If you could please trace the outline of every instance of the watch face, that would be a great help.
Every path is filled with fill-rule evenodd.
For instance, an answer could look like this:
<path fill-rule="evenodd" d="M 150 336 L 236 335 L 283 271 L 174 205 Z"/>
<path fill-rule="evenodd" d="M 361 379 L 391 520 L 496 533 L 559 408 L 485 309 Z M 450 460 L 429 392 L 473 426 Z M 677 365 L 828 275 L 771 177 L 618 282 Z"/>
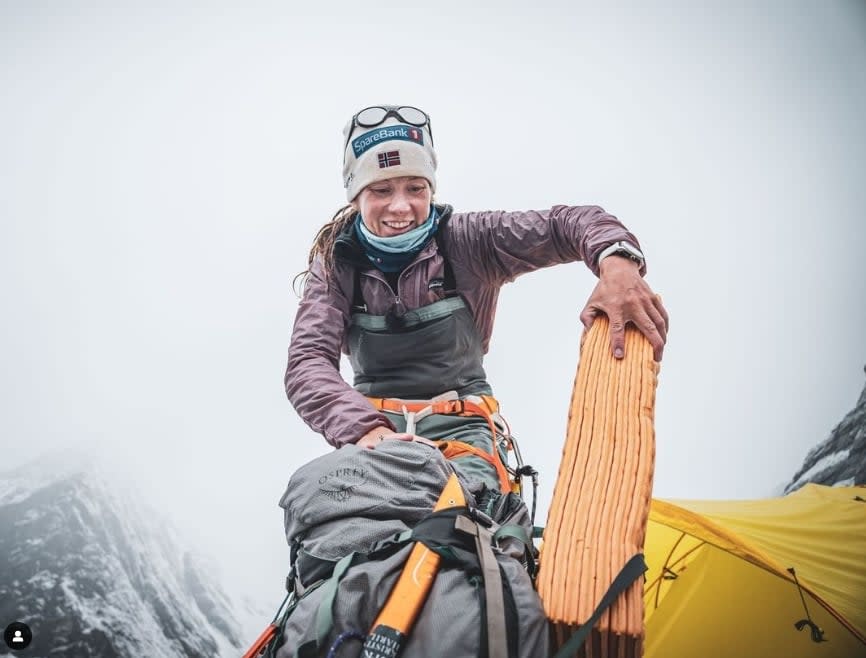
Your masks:
<path fill-rule="evenodd" d="M 624 241 L 620 241 L 603 250 L 599 258 L 599 262 L 603 258 L 610 255 L 618 255 L 629 259 L 637 263 L 642 267 L 644 262 L 643 256 L 641 252 L 630 244 Z"/>
<path fill-rule="evenodd" d="M 619 248 L 616 253 L 621 254 L 631 259 L 643 263 L 643 256 L 637 249 L 633 247 L 627 243 L 623 242 L 619 244 Z"/>
<path fill-rule="evenodd" d="M 614 252 L 614 255 L 619 255 L 638 263 L 643 262 L 636 255 L 631 252 L 624 249 Z"/>

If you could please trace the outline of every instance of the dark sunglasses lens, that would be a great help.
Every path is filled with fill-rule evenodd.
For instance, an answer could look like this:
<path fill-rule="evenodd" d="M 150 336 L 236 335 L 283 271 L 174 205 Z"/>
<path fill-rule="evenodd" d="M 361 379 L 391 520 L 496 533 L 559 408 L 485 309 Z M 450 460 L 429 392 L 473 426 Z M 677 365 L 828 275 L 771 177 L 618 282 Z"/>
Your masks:
<path fill-rule="evenodd" d="M 356 121 L 358 125 L 366 127 L 373 127 L 381 124 L 385 119 L 387 113 L 386 109 L 379 107 L 370 107 L 363 110 L 357 114 Z"/>
<path fill-rule="evenodd" d="M 413 107 L 406 106 L 398 108 L 398 113 L 406 123 L 420 127 L 427 123 L 427 117 L 423 111 Z"/>

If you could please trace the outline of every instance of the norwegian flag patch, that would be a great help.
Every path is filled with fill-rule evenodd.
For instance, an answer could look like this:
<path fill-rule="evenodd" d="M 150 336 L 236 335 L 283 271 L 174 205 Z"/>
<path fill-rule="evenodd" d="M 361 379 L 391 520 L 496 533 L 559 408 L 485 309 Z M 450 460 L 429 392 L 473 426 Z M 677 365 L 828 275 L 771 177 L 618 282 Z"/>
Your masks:
<path fill-rule="evenodd" d="M 396 151 L 390 151 L 378 154 L 378 164 L 380 168 L 385 168 L 401 164 L 399 151 L 395 150 Z"/>

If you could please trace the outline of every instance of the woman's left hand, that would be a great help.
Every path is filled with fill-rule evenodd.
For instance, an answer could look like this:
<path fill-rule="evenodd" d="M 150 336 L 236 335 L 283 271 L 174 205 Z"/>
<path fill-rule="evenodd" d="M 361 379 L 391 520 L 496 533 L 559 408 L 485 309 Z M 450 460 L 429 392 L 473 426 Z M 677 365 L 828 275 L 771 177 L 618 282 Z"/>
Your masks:
<path fill-rule="evenodd" d="M 625 257 L 613 255 L 603 259 L 600 264 L 600 276 L 599 281 L 580 315 L 581 320 L 587 332 L 598 313 L 604 313 L 610 321 L 610 342 L 614 357 L 619 359 L 625 357 L 625 325 L 631 321 L 652 344 L 655 362 L 661 361 L 669 325 L 669 318 L 659 296 L 655 294 L 640 275 L 638 264 Z"/>

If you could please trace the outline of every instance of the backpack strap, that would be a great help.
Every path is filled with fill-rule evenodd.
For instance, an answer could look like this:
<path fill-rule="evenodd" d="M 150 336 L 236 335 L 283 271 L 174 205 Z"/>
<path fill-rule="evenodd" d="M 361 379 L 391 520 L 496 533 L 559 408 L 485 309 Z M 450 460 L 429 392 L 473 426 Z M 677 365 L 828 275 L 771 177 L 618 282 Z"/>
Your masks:
<path fill-rule="evenodd" d="M 357 553 L 352 552 L 337 562 L 329 579 L 325 581 L 319 581 L 315 586 L 310 588 L 308 592 L 321 586 L 322 592 L 322 598 L 316 611 L 315 624 L 315 638 L 297 647 L 294 658 L 314 658 L 320 655 L 319 649 L 323 646 L 327 636 L 333 627 L 333 603 L 337 593 L 339 584 L 344 574 L 358 559 L 364 557 Z"/>
<path fill-rule="evenodd" d="M 496 557 L 492 549 L 493 533 L 487 528 L 465 516 L 458 516 L 455 520 L 455 529 L 468 534 L 474 536 L 484 584 L 486 609 L 488 655 L 497 658 L 509 655 L 507 644 L 507 631 L 505 617 L 505 605 L 501 575 Z"/>
<path fill-rule="evenodd" d="M 613 603 L 620 594 L 624 591 L 647 570 L 643 554 L 639 553 L 631 558 L 617 575 L 591 616 L 569 639 L 552 658 L 569 658 L 574 655 L 587 638 L 590 632 L 606 609 Z"/>
<path fill-rule="evenodd" d="M 361 286 L 361 270 L 356 266 L 353 271 L 353 297 L 351 309 L 351 313 L 367 313 L 367 306 L 364 301 Z"/>
<path fill-rule="evenodd" d="M 498 544 L 499 540 L 503 538 L 508 537 L 518 540 L 523 546 L 524 550 L 524 558 L 526 562 L 526 568 L 534 584 L 537 571 L 536 567 L 534 554 L 535 548 L 529 535 L 524 527 L 516 524 L 508 524 L 499 527 L 493 535 L 493 541 Z"/>
<path fill-rule="evenodd" d="M 324 641 L 333 625 L 333 604 L 338 588 L 339 583 L 345 573 L 355 560 L 357 554 L 353 552 L 343 557 L 335 566 L 332 576 L 323 586 L 322 602 L 317 611 L 316 618 L 316 646 L 322 646 Z"/>
<path fill-rule="evenodd" d="M 446 298 L 451 297 L 458 296 L 456 281 L 450 262 L 448 258 L 441 230 L 447 219 L 440 221 L 439 230 L 435 233 L 434 238 L 436 242 L 438 250 L 444 261 L 444 285 L 443 289 Z"/>
<path fill-rule="evenodd" d="M 333 628 L 333 607 L 340 582 L 350 568 L 383 557 L 414 541 L 413 530 L 406 530 L 376 543 L 368 554 L 353 552 L 333 563 L 322 559 L 319 566 L 324 569 L 330 564 L 330 570 L 324 579 L 316 580 L 304 593 L 322 587 L 322 596 L 316 611 L 315 638 L 298 647 L 295 658 L 316 658 L 320 655 L 328 635 Z M 338 637 L 330 648 L 328 655 L 349 639 L 359 639 L 363 642 L 366 636 L 359 631 L 352 631 Z"/>
<path fill-rule="evenodd" d="M 498 658 L 510 655 L 508 640 L 506 591 L 493 547 L 499 527 L 477 510 L 460 506 L 435 511 L 411 530 L 404 531 L 378 543 L 366 554 L 352 553 L 338 561 L 330 578 L 313 585 L 322 587 L 322 596 L 317 609 L 315 621 L 315 638 L 299 647 L 294 658 L 311 658 L 319 656 L 334 625 L 333 608 L 341 579 L 352 566 L 362 564 L 411 543 L 425 546 L 429 553 L 451 565 L 481 573 L 483 581 L 486 624 L 484 628 L 487 645 L 486 656 Z M 414 624 L 414 618 L 402 607 L 408 602 L 404 592 L 400 593 L 396 583 L 369 635 L 365 637 L 354 629 L 336 638 L 331 650 L 348 640 L 363 640 L 369 656 L 386 656 L 380 650 L 384 647 L 392 648 L 405 642 Z M 417 561 L 408 558 L 404 566 L 404 572 L 408 571 L 416 576 Z M 395 611 L 399 619 L 392 620 L 386 610 L 391 602 L 400 607 Z M 520 536 L 517 530 L 507 530 L 498 536 Z M 432 578 L 420 578 L 432 585 Z M 411 588 L 417 590 L 417 583 Z"/>

